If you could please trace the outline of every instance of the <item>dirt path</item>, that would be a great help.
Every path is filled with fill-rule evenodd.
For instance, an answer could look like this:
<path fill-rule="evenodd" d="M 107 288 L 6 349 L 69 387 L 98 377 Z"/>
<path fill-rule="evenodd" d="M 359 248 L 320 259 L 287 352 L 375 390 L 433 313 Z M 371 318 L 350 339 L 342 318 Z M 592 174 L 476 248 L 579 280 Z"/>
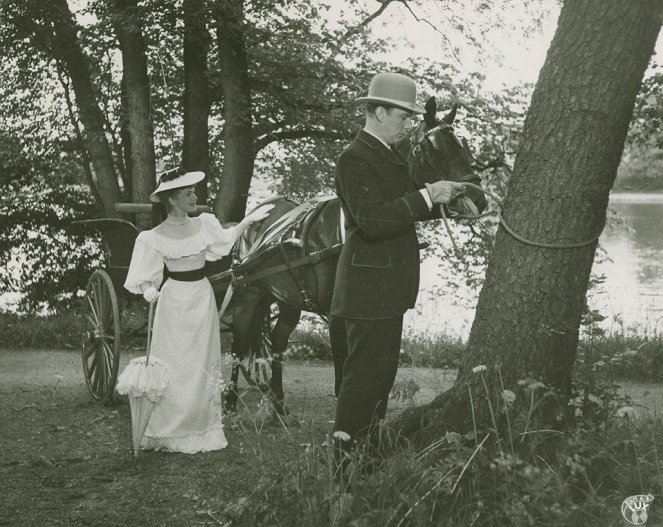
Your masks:
<path fill-rule="evenodd" d="M 15 350 L 0 349 L 0 477 L 3 487 L 0 497 L 0 525 L 5 526 L 98 526 L 220 525 L 218 512 L 233 500 L 249 494 L 261 477 L 269 477 L 298 455 L 303 443 L 324 441 L 334 414 L 333 369 L 328 363 L 287 363 L 284 380 L 290 413 L 286 428 L 260 406 L 261 396 L 255 389 L 243 393 L 244 408 L 235 420 L 225 422 L 229 446 L 223 451 L 193 455 L 148 452 L 135 461 L 131 453 L 130 416 L 128 403 L 105 408 L 94 402 L 86 390 L 79 353 L 73 351 Z M 417 402 L 427 401 L 453 380 L 453 376 L 439 370 L 401 369 L 398 380 L 413 378 L 421 388 L 417 395 Z M 390 411 L 397 411 L 404 403 L 393 403 Z M 123 365 L 132 357 L 125 356 Z"/>

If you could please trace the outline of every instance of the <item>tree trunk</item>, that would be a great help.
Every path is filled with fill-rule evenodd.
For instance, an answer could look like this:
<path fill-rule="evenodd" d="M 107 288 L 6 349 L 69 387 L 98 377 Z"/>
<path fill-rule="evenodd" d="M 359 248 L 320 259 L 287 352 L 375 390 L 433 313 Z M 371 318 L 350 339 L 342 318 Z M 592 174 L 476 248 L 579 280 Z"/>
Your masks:
<path fill-rule="evenodd" d="M 209 38 L 206 22 L 206 6 L 204 0 L 184 0 L 184 44 L 183 53 L 184 69 L 183 134 L 183 166 L 186 170 L 195 171 L 203 171 L 208 177 L 196 186 L 196 192 L 199 203 L 206 203 L 208 198 L 208 183 L 211 177 L 209 158 L 209 140 L 208 119 L 210 107 L 209 87 L 207 65 Z"/>
<path fill-rule="evenodd" d="M 111 150 L 104 129 L 104 121 L 91 79 L 88 61 L 77 38 L 77 27 L 66 0 L 52 0 L 44 4 L 44 9 L 53 25 L 54 36 L 53 41 L 53 52 L 63 63 L 71 80 L 76 99 L 80 121 L 83 125 L 85 142 L 95 175 L 95 183 L 104 208 L 103 214 L 111 217 L 119 215 L 114 211 L 114 203 L 120 201 L 121 193 L 111 154 Z"/>
<path fill-rule="evenodd" d="M 480 429 L 499 427 L 502 388 L 515 392 L 524 412 L 530 412 L 530 391 L 517 381 L 528 379 L 540 381 L 549 389 L 535 389 L 538 423 L 556 426 L 569 399 L 582 313 L 597 242 L 605 221 L 609 195 L 616 173 L 637 94 L 661 25 L 663 6 L 661 0 L 626 2 L 622 0 L 567 0 L 562 8 L 557 29 L 534 92 L 503 210 L 505 221 L 516 232 L 530 240 L 553 244 L 572 244 L 592 239 L 591 243 L 579 248 L 548 249 L 519 242 L 500 228 L 486 274 L 468 344 L 468 350 L 454 387 L 434 400 L 429 406 L 408 412 L 393 423 L 407 435 L 425 443 L 449 430 L 467 431 L 473 428 L 473 418 Z M 487 370 L 473 373 L 471 369 L 484 365 Z"/>
<path fill-rule="evenodd" d="M 251 99 L 246 52 L 244 40 L 243 17 L 243 0 L 218 0 L 216 4 L 217 34 L 221 67 L 221 81 L 223 86 L 224 152 L 223 172 L 214 205 L 214 210 L 220 221 L 238 221 L 244 216 L 251 179 L 253 175 L 254 153 L 251 108 Z"/>
<path fill-rule="evenodd" d="M 151 117 L 150 89 L 144 40 L 142 34 L 140 16 L 136 0 L 115 0 L 117 15 L 114 19 L 114 25 L 122 54 L 123 74 L 126 90 L 130 144 L 131 178 L 132 200 L 136 203 L 150 203 L 149 197 L 156 184 L 156 172 L 153 129 Z M 136 225 L 141 231 L 151 226 L 151 216 L 138 214 L 136 218 Z"/>

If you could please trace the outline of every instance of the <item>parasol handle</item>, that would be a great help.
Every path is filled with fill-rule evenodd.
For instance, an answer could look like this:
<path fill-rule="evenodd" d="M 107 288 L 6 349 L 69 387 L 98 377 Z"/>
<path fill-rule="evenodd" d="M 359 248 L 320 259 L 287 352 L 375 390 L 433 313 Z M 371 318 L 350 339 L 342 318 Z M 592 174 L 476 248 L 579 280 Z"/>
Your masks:
<path fill-rule="evenodd" d="M 151 344 L 151 337 L 153 317 L 154 307 L 155 303 L 150 302 L 149 305 L 148 312 L 147 335 L 147 340 L 146 359 L 145 364 L 147 365 L 149 361 L 150 352 Z"/>

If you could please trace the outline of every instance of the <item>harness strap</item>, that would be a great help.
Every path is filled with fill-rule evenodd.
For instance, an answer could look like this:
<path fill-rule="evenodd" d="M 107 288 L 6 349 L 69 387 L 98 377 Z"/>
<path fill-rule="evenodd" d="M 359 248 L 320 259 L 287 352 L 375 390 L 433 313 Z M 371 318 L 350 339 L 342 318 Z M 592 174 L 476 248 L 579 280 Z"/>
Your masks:
<path fill-rule="evenodd" d="M 307 256 L 290 261 L 270 268 L 248 276 L 241 276 L 234 279 L 234 283 L 237 285 L 247 284 L 281 272 L 288 271 L 309 264 L 315 264 L 328 257 L 341 252 L 342 244 L 338 244 L 331 247 L 314 252 Z"/>

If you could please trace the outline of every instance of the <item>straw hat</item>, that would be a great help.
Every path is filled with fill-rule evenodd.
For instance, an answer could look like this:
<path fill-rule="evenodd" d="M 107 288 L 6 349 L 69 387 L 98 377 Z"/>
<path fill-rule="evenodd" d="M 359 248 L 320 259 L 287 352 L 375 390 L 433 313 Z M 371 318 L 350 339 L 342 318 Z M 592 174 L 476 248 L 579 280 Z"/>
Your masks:
<path fill-rule="evenodd" d="M 159 185 L 150 196 L 150 200 L 153 202 L 160 202 L 161 200 L 158 194 L 163 191 L 186 187 L 192 186 L 204 179 L 205 175 L 202 171 L 185 172 L 180 168 L 178 167 L 162 173 L 159 179 Z"/>
<path fill-rule="evenodd" d="M 367 96 L 355 99 L 358 102 L 363 101 L 392 106 L 412 112 L 421 114 L 426 113 L 424 109 L 416 103 L 416 84 L 414 80 L 404 75 L 396 73 L 381 73 L 374 76 L 370 84 Z"/>

